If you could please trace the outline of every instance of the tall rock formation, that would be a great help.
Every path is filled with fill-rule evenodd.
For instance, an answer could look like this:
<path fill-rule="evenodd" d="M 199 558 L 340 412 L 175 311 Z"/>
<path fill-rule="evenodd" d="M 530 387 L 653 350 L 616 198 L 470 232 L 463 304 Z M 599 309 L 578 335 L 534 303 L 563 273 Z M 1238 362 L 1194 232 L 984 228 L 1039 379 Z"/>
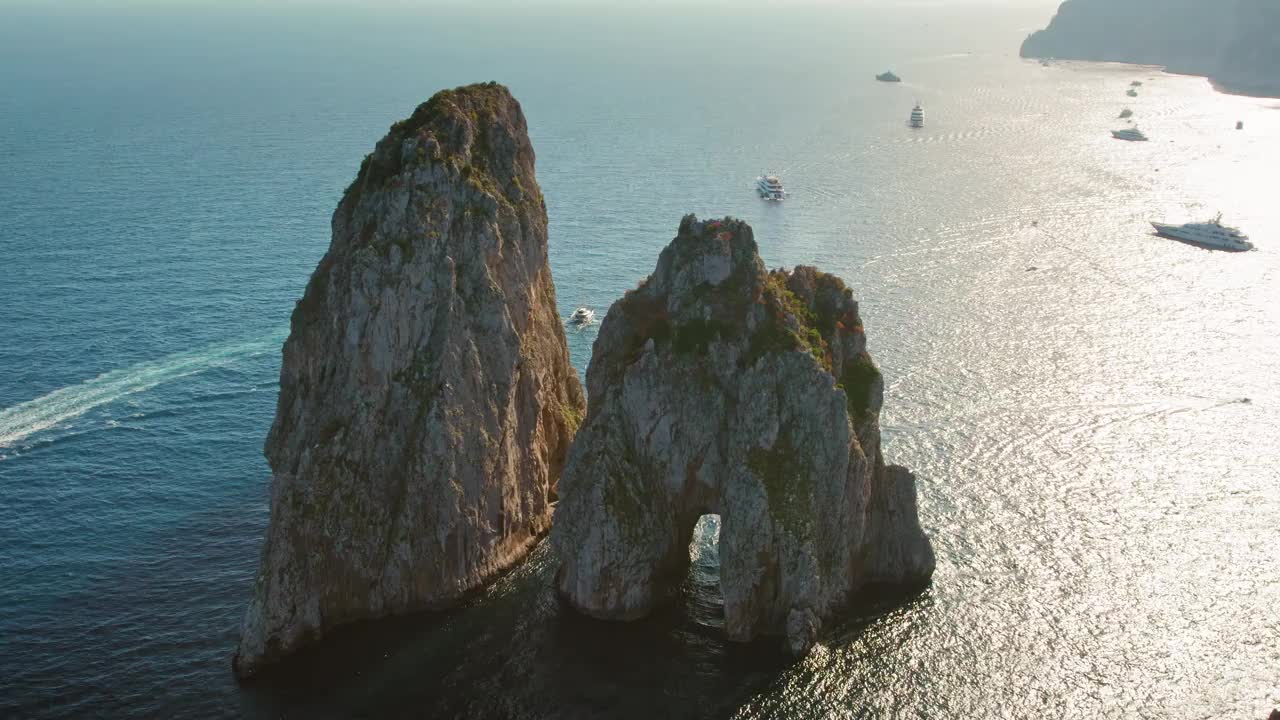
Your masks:
<path fill-rule="evenodd" d="M 264 449 L 273 473 L 270 526 L 234 666 L 242 677 L 342 623 L 449 603 L 519 561 L 550 526 L 549 500 L 585 405 L 577 376 L 570 364 L 547 258 L 547 216 L 534 171 L 534 156 L 520 106 L 503 86 L 488 83 L 441 92 L 391 129 L 366 159 L 333 216 L 331 244 L 294 311 L 284 352 L 277 415 Z"/>
<path fill-rule="evenodd" d="M 1021 49 L 1022 57 L 1049 57 L 1162 65 L 1174 72 L 1208 76 L 1227 91 L 1280 97 L 1280 3 L 1275 0 L 1066 0 L 1046 28 L 1029 35 Z"/>
<path fill-rule="evenodd" d="M 745 641 L 759 634 L 786 634 L 794 652 L 811 646 L 822 619 L 867 584 L 917 585 L 927 582 L 934 568 L 933 551 L 916 518 L 914 477 L 904 469 L 883 464 L 878 421 L 884 382 L 869 355 L 856 301 L 840 279 L 808 267 L 766 273 L 749 225 L 733 219 L 701 222 L 688 215 L 647 281 L 614 304 L 600 328 L 587 376 L 590 406 L 563 473 L 552 541 L 562 563 L 556 580 L 560 593 L 582 612 L 604 619 L 631 619 L 645 615 L 687 571 L 692 530 L 702 514 L 720 514 L 720 575 L 729 637 Z"/>

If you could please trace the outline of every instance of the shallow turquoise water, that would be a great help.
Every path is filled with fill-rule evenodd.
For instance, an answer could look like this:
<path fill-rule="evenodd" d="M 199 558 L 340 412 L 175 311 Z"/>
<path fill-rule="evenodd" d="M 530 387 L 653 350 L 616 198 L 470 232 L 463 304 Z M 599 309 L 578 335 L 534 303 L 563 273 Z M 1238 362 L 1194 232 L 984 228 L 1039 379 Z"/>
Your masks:
<path fill-rule="evenodd" d="M 609 717 L 1024 717 L 1049 710 L 1065 717 L 1262 717 L 1280 698 L 1280 570 L 1274 526 L 1280 511 L 1280 255 L 1273 182 L 1280 151 L 1280 101 L 1218 96 L 1205 81 L 1131 67 L 1020 62 L 1015 48 L 1047 9 L 892 8 L 617 12 L 574 10 L 312 12 L 0 9 L 0 327 L 0 713 L 17 717 L 439 715 Z M 267 469 L 260 451 L 274 408 L 278 353 L 292 305 L 328 243 L 328 217 L 363 155 L 391 123 L 439 88 L 490 78 L 508 83 L 526 108 L 551 221 L 551 256 L 562 309 L 606 306 L 647 274 L 684 212 L 746 218 L 771 265 L 812 263 L 844 276 L 861 299 L 873 352 L 888 376 L 887 455 L 921 475 L 921 513 L 941 558 L 933 588 L 901 609 L 855 608 L 819 651 L 795 666 L 779 662 L 771 647 L 729 645 L 719 637 L 713 523 L 695 545 L 699 561 L 676 605 L 638 626 L 605 626 L 569 615 L 553 599 L 546 550 L 460 611 L 354 628 L 274 682 L 238 688 L 228 666 L 267 517 Z M 1262 250 L 1244 255 L 1215 254 L 1149 236 L 1148 219 L 1198 220 L 1220 211 L 1254 235 Z M 751 181 L 765 167 L 780 172 L 794 196 L 782 206 L 758 202 Z M 1109 137 L 1126 105 L 1153 142 L 1127 145 Z M 593 331 L 569 334 L 574 364 L 586 368 Z M 904 121 L 918 99 L 929 126 L 911 132 Z M 907 81 L 894 87 L 870 79 L 889 66 Z M 1139 98 L 1123 97 L 1131 79 L 1144 80 Z"/>

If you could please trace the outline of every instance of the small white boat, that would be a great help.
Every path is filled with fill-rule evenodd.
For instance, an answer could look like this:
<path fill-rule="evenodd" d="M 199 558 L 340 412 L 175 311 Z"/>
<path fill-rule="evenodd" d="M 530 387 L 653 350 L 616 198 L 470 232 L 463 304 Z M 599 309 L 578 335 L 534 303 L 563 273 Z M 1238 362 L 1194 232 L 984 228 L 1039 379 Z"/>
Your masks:
<path fill-rule="evenodd" d="M 576 325 L 585 325 L 594 322 L 595 318 L 595 314 L 593 310 L 585 307 L 581 307 L 576 309 L 569 319 L 569 323 Z"/>
<path fill-rule="evenodd" d="M 1176 225 L 1154 222 L 1150 223 L 1158 235 L 1207 248 L 1231 251 L 1247 251 L 1255 248 L 1246 235 L 1236 228 L 1222 225 L 1220 213 L 1214 220 L 1201 223 L 1189 223 L 1181 225 Z"/>
<path fill-rule="evenodd" d="M 910 116 L 909 123 L 910 127 L 915 128 L 922 128 L 924 125 L 924 117 L 923 110 L 920 104 L 917 103 L 913 109 Z"/>
<path fill-rule="evenodd" d="M 759 194 L 763 199 L 771 201 L 782 201 L 787 197 L 787 193 L 780 180 L 776 175 L 763 174 L 757 178 L 756 187 Z"/>
<path fill-rule="evenodd" d="M 1146 141 L 1150 139 L 1137 128 L 1137 127 L 1120 130 L 1113 130 L 1112 134 L 1114 138 L 1129 141 Z"/>

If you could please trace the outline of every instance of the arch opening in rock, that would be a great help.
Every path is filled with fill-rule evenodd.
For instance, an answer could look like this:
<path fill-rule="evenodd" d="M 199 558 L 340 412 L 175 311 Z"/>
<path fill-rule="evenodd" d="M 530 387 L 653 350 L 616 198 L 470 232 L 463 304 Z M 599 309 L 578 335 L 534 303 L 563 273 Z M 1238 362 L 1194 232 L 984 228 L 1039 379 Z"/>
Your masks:
<path fill-rule="evenodd" d="M 724 622 L 724 604 L 720 573 L 721 566 L 719 541 L 721 518 L 718 514 L 708 513 L 700 516 L 694 525 L 688 547 L 690 561 L 689 568 L 684 578 L 683 594 L 684 612 L 698 624 L 722 627 Z"/>
<path fill-rule="evenodd" d="M 785 635 L 791 652 L 804 653 L 815 641 L 822 622 L 863 587 L 872 584 L 915 585 L 926 583 L 934 568 L 934 556 L 916 516 L 914 476 L 883 462 L 878 416 L 883 400 L 884 380 L 867 350 L 867 339 L 852 291 L 838 278 L 809 267 L 767 272 L 747 224 L 732 219 L 700 221 L 689 215 L 648 279 L 612 306 L 600 329 L 587 374 L 589 409 L 571 447 L 562 478 L 551 542 L 561 561 L 556 583 L 561 596 L 582 612 L 601 619 L 631 620 L 646 616 L 691 570 L 690 542 L 708 514 L 717 515 L 716 565 L 727 638 L 746 642 L 762 635 Z"/>

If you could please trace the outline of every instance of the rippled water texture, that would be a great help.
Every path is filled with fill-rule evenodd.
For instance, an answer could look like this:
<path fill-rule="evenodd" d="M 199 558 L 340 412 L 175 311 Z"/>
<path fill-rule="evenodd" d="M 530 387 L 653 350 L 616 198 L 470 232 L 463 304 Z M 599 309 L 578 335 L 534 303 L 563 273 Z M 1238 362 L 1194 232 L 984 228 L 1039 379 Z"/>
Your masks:
<path fill-rule="evenodd" d="M 1280 452 L 1280 213 L 1276 213 L 1280 102 L 1216 95 L 1206 81 L 1135 67 L 1021 62 L 1017 44 L 1053 7 L 885 6 L 717 6 L 713 9 L 467 11 L 383 10 L 126 10 L 0 8 L 0 512 L 0 715 L 13 717 L 134 716 L 886 717 L 1262 718 L 1280 699 Z M 611 626 L 575 617 L 555 601 L 547 549 L 458 610 L 350 628 L 273 679 L 241 689 L 228 669 L 267 517 L 268 470 L 260 450 L 274 410 L 279 350 L 293 303 L 328 243 L 328 217 L 363 156 L 391 123 L 439 88 L 487 78 L 507 82 L 526 107 L 551 220 L 551 255 L 562 310 L 606 307 L 647 273 L 685 211 L 746 218 L 771 266 L 811 262 L 845 277 L 862 301 L 872 349 L 890 383 L 884 420 L 888 455 L 919 473 L 922 516 L 940 554 L 934 586 L 904 607 L 856 606 L 810 658 L 789 665 L 769 642 L 743 647 L 722 640 L 713 517 L 699 529 L 694 569 L 675 601 L 646 622 Z M 1209 252 L 1150 236 L 1147 221 L 1205 219 L 1219 211 L 1251 233 L 1262 249 L 1241 256 Z M 750 184 L 764 168 L 780 172 L 793 197 L 781 206 L 759 203 Z M 1112 141 L 1126 105 L 1152 142 Z M 573 362 L 584 370 L 595 332 L 569 332 Z M 923 131 L 905 127 L 917 99 L 927 112 Z M 871 80 L 890 67 L 906 80 L 898 86 Z"/>

